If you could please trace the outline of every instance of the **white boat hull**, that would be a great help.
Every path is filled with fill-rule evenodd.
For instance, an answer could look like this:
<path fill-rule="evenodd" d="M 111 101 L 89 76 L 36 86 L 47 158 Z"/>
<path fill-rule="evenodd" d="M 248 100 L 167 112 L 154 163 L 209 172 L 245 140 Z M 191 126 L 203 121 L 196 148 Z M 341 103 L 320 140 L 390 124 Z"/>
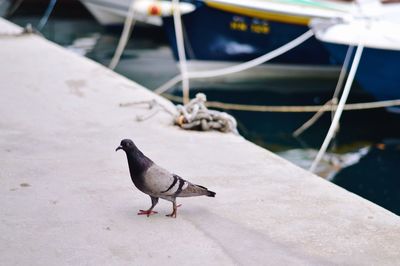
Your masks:
<path fill-rule="evenodd" d="M 104 26 L 116 26 L 124 24 L 125 19 L 127 15 L 131 1 L 132 0 L 80 0 L 82 3 L 91 13 L 100 24 Z M 138 21 L 153 25 L 160 26 L 162 25 L 162 21 L 161 17 L 151 16 L 147 16 L 138 18 Z"/>

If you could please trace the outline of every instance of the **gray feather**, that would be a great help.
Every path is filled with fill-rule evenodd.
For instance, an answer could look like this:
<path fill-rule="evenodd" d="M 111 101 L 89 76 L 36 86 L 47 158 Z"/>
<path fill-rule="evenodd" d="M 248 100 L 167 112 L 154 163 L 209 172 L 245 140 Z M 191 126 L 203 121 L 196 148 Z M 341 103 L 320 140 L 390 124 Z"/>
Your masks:
<path fill-rule="evenodd" d="M 163 198 L 169 200 L 175 197 L 189 197 L 196 196 L 209 195 L 209 191 L 204 187 L 193 184 L 177 175 L 173 174 L 161 167 L 155 164 L 153 164 L 144 174 L 144 189 L 147 194 L 157 197 Z"/>
<path fill-rule="evenodd" d="M 128 163 L 132 181 L 138 189 L 154 198 L 162 198 L 166 200 L 171 201 L 175 204 L 176 197 L 184 197 L 201 196 L 203 195 L 211 197 L 215 197 L 215 192 L 210 191 L 204 187 L 190 183 L 179 176 L 171 173 L 153 162 L 153 161 L 144 155 L 135 145 L 132 140 L 126 139 L 121 141 L 120 146 L 115 150 L 123 149 L 126 153 L 128 159 Z"/>

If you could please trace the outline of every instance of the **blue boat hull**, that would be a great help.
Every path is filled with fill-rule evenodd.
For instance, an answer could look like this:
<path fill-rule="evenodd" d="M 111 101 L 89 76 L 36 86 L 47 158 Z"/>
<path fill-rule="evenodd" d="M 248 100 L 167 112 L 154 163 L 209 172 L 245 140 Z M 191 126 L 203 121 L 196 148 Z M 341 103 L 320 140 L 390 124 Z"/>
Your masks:
<path fill-rule="evenodd" d="M 260 19 L 243 15 L 239 15 L 209 7 L 201 1 L 194 1 L 197 7 L 195 11 L 182 16 L 185 38 L 186 55 L 188 59 L 199 60 L 236 61 L 245 61 L 250 60 L 267 53 L 285 44 L 299 36 L 309 29 L 307 25 L 300 25 Z M 330 56 L 321 43 L 313 37 L 301 45 L 271 61 L 276 63 L 310 65 L 324 65 L 331 64 Z M 175 56 L 177 58 L 177 52 L 173 21 L 173 17 L 168 17 L 163 20 L 165 29 Z"/>
<path fill-rule="evenodd" d="M 400 51 L 382 49 L 368 48 L 364 48 L 363 52 L 356 74 L 355 79 L 363 89 L 374 96 L 377 100 L 387 100 L 400 99 Z M 324 44 L 338 63 L 343 64 L 348 47 L 349 46 L 324 42 Z"/>

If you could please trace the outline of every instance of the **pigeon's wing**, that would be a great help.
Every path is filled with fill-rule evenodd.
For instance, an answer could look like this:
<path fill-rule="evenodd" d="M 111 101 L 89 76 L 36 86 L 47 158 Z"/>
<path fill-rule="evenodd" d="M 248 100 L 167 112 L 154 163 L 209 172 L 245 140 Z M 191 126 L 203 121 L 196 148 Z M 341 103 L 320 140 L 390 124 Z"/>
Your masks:
<path fill-rule="evenodd" d="M 148 192 L 148 193 L 161 198 L 166 197 L 166 198 L 173 197 L 187 197 L 205 195 L 209 195 L 210 193 L 207 188 L 197 185 L 193 184 L 177 175 L 173 174 L 166 170 L 154 164 L 153 166 L 148 169 L 145 175 L 145 188 Z"/>
<path fill-rule="evenodd" d="M 173 197 L 179 195 L 182 191 L 188 187 L 190 183 L 182 178 L 154 164 L 148 169 L 144 175 L 144 188 L 148 194 L 151 194 L 158 197 Z"/>

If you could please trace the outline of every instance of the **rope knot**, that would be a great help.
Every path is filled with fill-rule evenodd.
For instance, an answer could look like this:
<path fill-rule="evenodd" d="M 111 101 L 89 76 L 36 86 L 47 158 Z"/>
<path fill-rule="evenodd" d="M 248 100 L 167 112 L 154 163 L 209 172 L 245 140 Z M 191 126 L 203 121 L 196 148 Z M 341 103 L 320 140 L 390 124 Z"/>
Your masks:
<path fill-rule="evenodd" d="M 233 132 L 238 134 L 237 128 L 237 123 L 234 117 L 224 112 L 213 110 L 209 110 L 206 106 L 206 95 L 202 93 L 198 93 L 195 98 L 185 105 L 177 105 L 177 113 L 174 119 L 175 124 L 179 126 L 184 129 L 191 130 L 198 130 L 202 131 L 217 130 L 223 132 Z"/>

